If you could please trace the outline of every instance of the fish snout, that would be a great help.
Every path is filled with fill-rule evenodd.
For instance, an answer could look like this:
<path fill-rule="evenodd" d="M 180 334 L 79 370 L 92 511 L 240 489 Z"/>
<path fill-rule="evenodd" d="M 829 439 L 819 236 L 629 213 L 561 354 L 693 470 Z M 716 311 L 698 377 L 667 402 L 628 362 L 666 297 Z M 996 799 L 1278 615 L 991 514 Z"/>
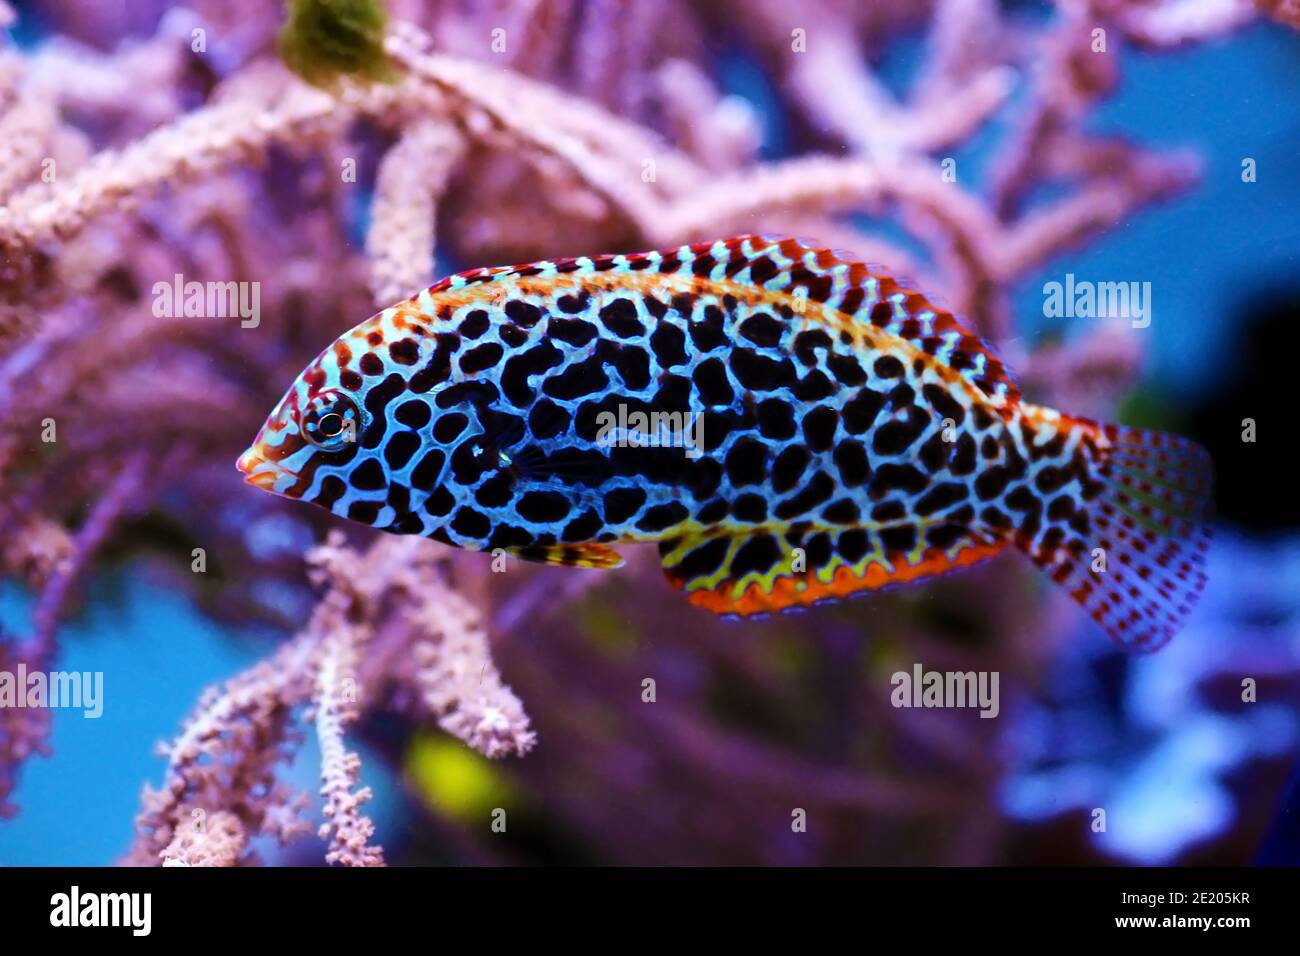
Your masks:
<path fill-rule="evenodd" d="M 236 463 L 236 468 L 244 476 L 244 482 L 274 493 L 277 489 L 277 483 L 282 474 L 281 469 L 266 458 L 259 443 L 251 446 L 242 453 Z"/>

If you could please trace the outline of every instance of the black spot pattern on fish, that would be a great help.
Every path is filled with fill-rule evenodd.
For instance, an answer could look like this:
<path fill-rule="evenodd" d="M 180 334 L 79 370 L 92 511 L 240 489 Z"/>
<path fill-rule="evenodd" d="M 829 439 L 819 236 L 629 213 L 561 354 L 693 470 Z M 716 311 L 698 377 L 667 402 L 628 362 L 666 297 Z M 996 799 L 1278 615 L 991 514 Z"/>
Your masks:
<path fill-rule="evenodd" d="M 926 307 L 924 299 L 853 265 L 841 272 L 821 253 L 787 257 L 785 240 L 759 255 L 707 244 L 651 256 L 597 257 L 465 273 L 382 315 L 317 361 L 325 368 L 319 388 L 334 382 L 357 404 L 359 429 L 356 446 L 313 457 L 302 474 L 303 495 L 339 514 L 398 533 L 419 533 L 465 547 L 509 547 L 564 563 L 581 563 L 586 544 L 655 539 L 669 547 L 705 535 L 679 555 L 673 573 L 695 580 L 729 565 L 728 578 L 767 574 L 785 559 L 787 545 L 799 540 L 813 566 L 1012 538 L 1027 547 L 1076 548 L 1103 483 L 1089 456 L 1020 416 L 1000 367 L 967 335 Z"/>

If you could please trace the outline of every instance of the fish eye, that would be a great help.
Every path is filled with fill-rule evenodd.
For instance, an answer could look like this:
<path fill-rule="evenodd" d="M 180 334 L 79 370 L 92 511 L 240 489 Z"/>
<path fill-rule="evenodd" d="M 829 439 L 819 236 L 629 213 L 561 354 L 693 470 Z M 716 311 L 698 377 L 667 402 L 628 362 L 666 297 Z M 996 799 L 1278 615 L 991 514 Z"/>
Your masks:
<path fill-rule="evenodd" d="M 356 404 L 345 394 L 336 390 L 326 390 L 313 397 L 302 412 L 300 422 L 303 436 L 310 444 L 327 451 L 335 451 L 356 440 L 360 417 Z"/>
<path fill-rule="evenodd" d="M 327 438 L 332 438 L 341 433 L 344 427 L 344 421 L 341 415 L 336 412 L 330 412 L 321 416 L 318 422 L 317 427 L 320 434 Z"/>

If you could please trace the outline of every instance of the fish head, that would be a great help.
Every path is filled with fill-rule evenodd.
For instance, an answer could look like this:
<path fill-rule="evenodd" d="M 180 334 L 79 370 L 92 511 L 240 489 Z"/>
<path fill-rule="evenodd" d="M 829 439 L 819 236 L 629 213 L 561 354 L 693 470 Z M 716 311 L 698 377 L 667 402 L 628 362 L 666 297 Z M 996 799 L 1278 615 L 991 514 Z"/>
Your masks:
<path fill-rule="evenodd" d="M 362 442 L 369 417 L 364 411 L 363 396 L 344 386 L 335 346 L 331 346 L 301 372 L 267 417 L 250 445 L 235 463 L 247 483 L 284 497 L 309 500 L 334 510 L 330 488 L 357 466 L 367 451 Z"/>
<path fill-rule="evenodd" d="M 523 475 L 538 453 L 522 454 L 529 435 L 526 417 L 504 403 L 496 369 L 469 377 L 442 358 L 437 333 L 411 335 L 411 320 L 395 331 L 384 312 L 338 339 L 301 372 L 262 425 L 256 437 L 236 463 L 246 482 L 278 495 L 316 504 L 339 516 L 400 533 L 422 534 L 467 547 L 481 547 L 500 519 L 534 482 Z"/>

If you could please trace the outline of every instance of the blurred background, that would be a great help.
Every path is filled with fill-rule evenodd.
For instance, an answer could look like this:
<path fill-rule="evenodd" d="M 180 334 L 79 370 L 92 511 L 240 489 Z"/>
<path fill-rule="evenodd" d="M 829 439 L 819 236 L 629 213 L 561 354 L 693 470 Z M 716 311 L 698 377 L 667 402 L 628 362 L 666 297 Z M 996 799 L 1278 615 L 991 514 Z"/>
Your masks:
<path fill-rule="evenodd" d="M 594 169 L 520 158 L 511 121 L 459 110 L 451 81 L 438 88 L 460 139 L 443 167 L 425 170 L 413 206 L 438 222 L 402 233 L 416 278 L 432 250 L 433 272 L 718 237 L 754 227 L 815 237 L 912 276 L 981 325 L 1037 402 L 1186 435 L 1210 448 L 1218 475 L 1207 593 L 1182 634 L 1155 656 L 1127 656 L 1017 554 L 934 583 L 758 623 L 726 623 L 689 608 L 662 580 L 653 555 L 629 553 L 627 569 L 593 577 L 543 567 L 496 580 L 480 555 L 447 556 L 442 572 L 488 621 L 493 660 L 530 715 L 538 744 L 526 755 L 490 760 L 394 696 L 364 707 L 347 732 L 389 864 L 1300 864 L 1300 504 L 1292 497 L 1291 366 L 1300 350 L 1300 36 L 1281 14 L 1243 3 L 623 3 L 583 0 L 489 3 L 393 0 L 389 22 L 418 24 L 443 68 L 481 62 L 508 94 L 517 74 L 544 84 L 572 113 L 519 118 L 573 140 L 627 175 L 593 201 Z M 57 710 L 40 736 L 50 752 L 20 761 L 17 730 L 0 729 L 14 812 L 0 823 L 0 865 L 112 864 L 130 850 L 143 785 L 165 779 L 155 742 L 174 737 L 206 688 L 254 666 L 306 625 L 317 597 L 301 556 L 338 522 L 244 486 L 231 464 L 299 368 L 382 301 L 386 251 L 377 210 L 403 180 L 383 168 L 418 116 L 402 107 L 195 166 L 128 205 L 105 200 L 93 223 L 4 244 L 3 305 L 21 317 L 4 326 L 0 633 L 16 660 L 59 620 L 48 667 L 105 674 L 104 716 Z M 45 124 L 0 138 L 0 152 L 22 153 L 20 134 L 40 141 L 27 165 L 0 156 L 2 196 L 35 224 L 61 207 L 34 203 L 43 156 L 73 171 L 244 90 L 278 97 L 295 86 L 276 49 L 287 9 L 260 1 L 9 0 L 0 130 L 39 96 Z M 262 283 L 261 325 L 186 319 L 151 329 L 148 289 L 175 273 Z M 891 708 L 891 673 L 924 667 L 1001 673 L 1001 714 Z M 1151 282 L 1153 322 L 1044 316 L 1044 285 L 1069 273 L 1086 280 Z M 148 451 L 143 473 L 83 561 L 84 531 L 122 463 Z M 321 865 L 324 848 L 311 832 L 282 846 L 251 824 L 247 848 L 264 862 Z M 310 733 L 275 770 L 289 788 L 315 794 L 322 760 Z M 808 157 L 881 169 L 886 188 L 828 186 Z M 663 145 L 657 183 L 645 184 L 639 143 L 618 154 L 633 129 Z M 34 439 L 49 414 L 70 437 L 52 452 Z M 717 198 L 706 222 L 687 215 L 697 196 Z M 604 115 L 620 118 L 604 145 L 589 144 Z M 348 542 L 364 549 L 378 534 L 349 526 Z M 190 573 L 194 546 L 209 556 L 205 575 Z M 493 808 L 508 809 L 507 832 L 491 830 Z M 293 701 L 285 719 L 301 721 L 311 705 Z M 791 831 L 794 810 L 806 810 L 807 832 Z M 356 181 L 336 181 L 351 157 Z"/>

